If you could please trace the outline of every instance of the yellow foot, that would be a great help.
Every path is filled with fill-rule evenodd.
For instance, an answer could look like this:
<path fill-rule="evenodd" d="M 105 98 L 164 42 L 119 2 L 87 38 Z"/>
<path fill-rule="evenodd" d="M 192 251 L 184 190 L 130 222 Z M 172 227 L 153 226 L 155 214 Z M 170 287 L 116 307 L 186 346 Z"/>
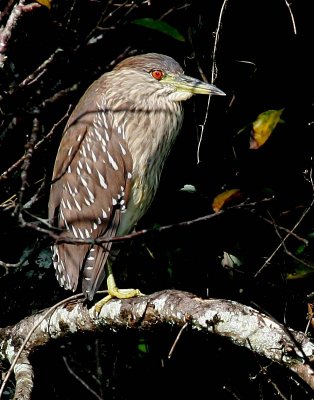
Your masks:
<path fill-rule="evenodd" d="M 117 298 L 122 299 L 126 299 L 139 296 L 145 296 L 137 289 L 119 289 L 116 285 L 116 284 L 112 273 L 110 269 L 108 272 L 107 284 L 108 290 L 108 295 L 95 304 L 95 308 L 94 309 L 97 316 L 100 312 L 102 308 L 110 299 Z"/>
<path fill-rule="evenodd" d="M 94 305 L 97 316 L 99 314 L 103 306 L 110 300 L 114 298 L 125 299 L 126 299 L 139 296 L 143 296 L 145 295 L 139 291 L 141 290 L 135 289 L 119 289 L 116 287 L 113 288 L 112 287 L 108 288 L 108 292 L 110 293 Z"/>

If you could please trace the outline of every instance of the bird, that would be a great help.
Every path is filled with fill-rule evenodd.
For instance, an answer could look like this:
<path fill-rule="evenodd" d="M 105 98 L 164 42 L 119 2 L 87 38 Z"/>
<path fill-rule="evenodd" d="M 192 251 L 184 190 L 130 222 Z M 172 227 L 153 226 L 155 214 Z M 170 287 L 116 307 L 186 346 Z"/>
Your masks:
<path fill-rule="evenodd" d="M 197 94 L 214 95 L 226 95 L 214 85 L 184 74 L 182 66 L 170 56 L 157 53 L 147 53 L 128 57 L 120 62 L 110 71 L 106 72 L 90 85 L 77 104 L 66 123 L 54 163 L 48 205 L 48 217 L 51 225 L 60 229 L 59 237 L 52 246 L 52 257 L 56 278 L 62 288 L 75 292 L 80 284 L 86 299 L 91 302 L 106 277 L 108 293 L 103 302 L 114 298 L 124 299 L 142 295 L 140 289 L 120 289 L 116 284 L 112 267 L 119 250 L 113 252 L 111 238 L 125 235 L 130 233 L 149 208 L 157 191 L 163 167 L 183 123 L 183 107 L 182 102 Z M 105 239 L 101 242 L 95 243 L 95 239 Z"/>

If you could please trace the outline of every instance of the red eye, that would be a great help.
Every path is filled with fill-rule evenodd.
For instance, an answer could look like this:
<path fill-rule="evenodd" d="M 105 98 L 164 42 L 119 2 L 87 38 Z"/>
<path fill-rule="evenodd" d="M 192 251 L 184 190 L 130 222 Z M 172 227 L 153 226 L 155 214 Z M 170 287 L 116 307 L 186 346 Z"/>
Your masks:
<path fill-rule="evenodd" d="M 164 74 L 162 70 L 154 69 L 156 70 L 152 70 L 151 73 L 151 75 L 157 80 L 161 80 L 164 76 Z"/>

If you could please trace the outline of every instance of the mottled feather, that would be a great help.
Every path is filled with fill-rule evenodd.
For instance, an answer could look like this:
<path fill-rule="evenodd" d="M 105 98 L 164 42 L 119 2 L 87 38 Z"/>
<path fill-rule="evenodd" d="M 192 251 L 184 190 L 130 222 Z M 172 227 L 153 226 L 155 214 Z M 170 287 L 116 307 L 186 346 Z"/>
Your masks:
<path fill-rule="evenodd" d="M 53 260 L 57 278 L 61 286 L 74 291 L 82 279 L 82 288 L 86 297 L 91 300 L 105 277 L 105 265 L 110 254 L 111 242 L 95 245 L 92 241 L 97 238 L 108 239 L 117 235 L 127 234 L 145 213 L 150 205 L 156 193 L 164 163 L 182 125 L 183 113 L 181 102 L 188 99 L 195 93 L 208 94 L 224 94 L 219 89 L 193 78 L 184 75 L 181 66 L 169 56 L 152 53 L 127 58 L 120 63 L 110 72 L 105 73 L 89 87 L 78 103 L 69 119 L 60 144 L 54 168 L 49 203 L 49 220 L 61 229 L 60 239 L 65 241 L 55 243 L 53 251 Z M 83 239 L 87 242 L 82 244 L 65 243 L 67 239 Z M 154 76 L 156 69 L 159 73 Z"/>

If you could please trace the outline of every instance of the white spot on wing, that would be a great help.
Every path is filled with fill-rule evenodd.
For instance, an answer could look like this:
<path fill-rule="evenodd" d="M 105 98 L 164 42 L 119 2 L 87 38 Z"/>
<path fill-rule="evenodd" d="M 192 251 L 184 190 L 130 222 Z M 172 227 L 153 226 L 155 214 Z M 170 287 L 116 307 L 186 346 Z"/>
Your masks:
<path fill-rule="evenodd" d="M 90 191 L 88 187 L 86 187 L 86 189 L 88 192 L 89 198 L 92 204 L 95 200 L 95 198 L 94 194 Z"/>
<path fill-rule="evenodd" d="M 78 235 L 76 230 L 74 226 L 72 224 L 71 228 L 72 226 L 72 230 L 75 237 L 78 238 Z"/>
<path fill-rule="evenodd" d="M 119 143 L 121 150 L 122 154 L 125 155 L 126 155 L 126 151 L 120 142 Z"/>
<path fill-rule="evenodd" d="M 108 124 L 106 118 L 106 113 L 104 112 L 102 112 L 101 115 L 103 123 L 106 129 L 108 129 Z"/>
<path fill-rule="evenodd" d="M 86 158 L 86 150 L 84 145 L 81 146 L 82 152 L 84 157 Z"/>
<path fill-rule="evenodd" d="M 107 151 L 109 162 L 115 170 L 118 170 L 118 166 L 117 164 L 109 152 L 110 151 Z"/>
<path fill-rule="evenodd" d="M 74 201 L 76 206 L 79 211 L 81 211 L 81 207 L 77 200 L 74 198 Z"/>
<path fill-rule="evenodd" d="M 84 186 L 85 187 L 87 187 L 87 181 L 81 176 L 80 175 L 80 179 L 82 183 Z"/>
<path fill-rule="evenodd" d="M 90 167 L 88 163 L 86 162 L 88 161 L 85 161 L 87 173 L 88 172 L 90 175 L 91 173 L 92 172 Z"/>
<path fill-rule="evenodd" d="M 82 239 L 84 239 L 84 235 L 80 228 L 78 228 L 79 233 Z"/>
<path fill-rule="evenodd" d="M 74 194 L 68 181 L 67 182 L 67 186 L 70 194 L 73 196 Z"/>
<path fill-rule="evenodd" d="M 104 177 L 99 171 L 97 168 L 97 171 L 99 179 L 100 184 L 104 189 L 108 189 L 106 188 L 108 187 Z"/>
<path fill-rule="evenodd" d="M 102 137 L 98 130 L 96 129 L 94 129 L 94 130 L 99 141 L 101 141 Z"/>

